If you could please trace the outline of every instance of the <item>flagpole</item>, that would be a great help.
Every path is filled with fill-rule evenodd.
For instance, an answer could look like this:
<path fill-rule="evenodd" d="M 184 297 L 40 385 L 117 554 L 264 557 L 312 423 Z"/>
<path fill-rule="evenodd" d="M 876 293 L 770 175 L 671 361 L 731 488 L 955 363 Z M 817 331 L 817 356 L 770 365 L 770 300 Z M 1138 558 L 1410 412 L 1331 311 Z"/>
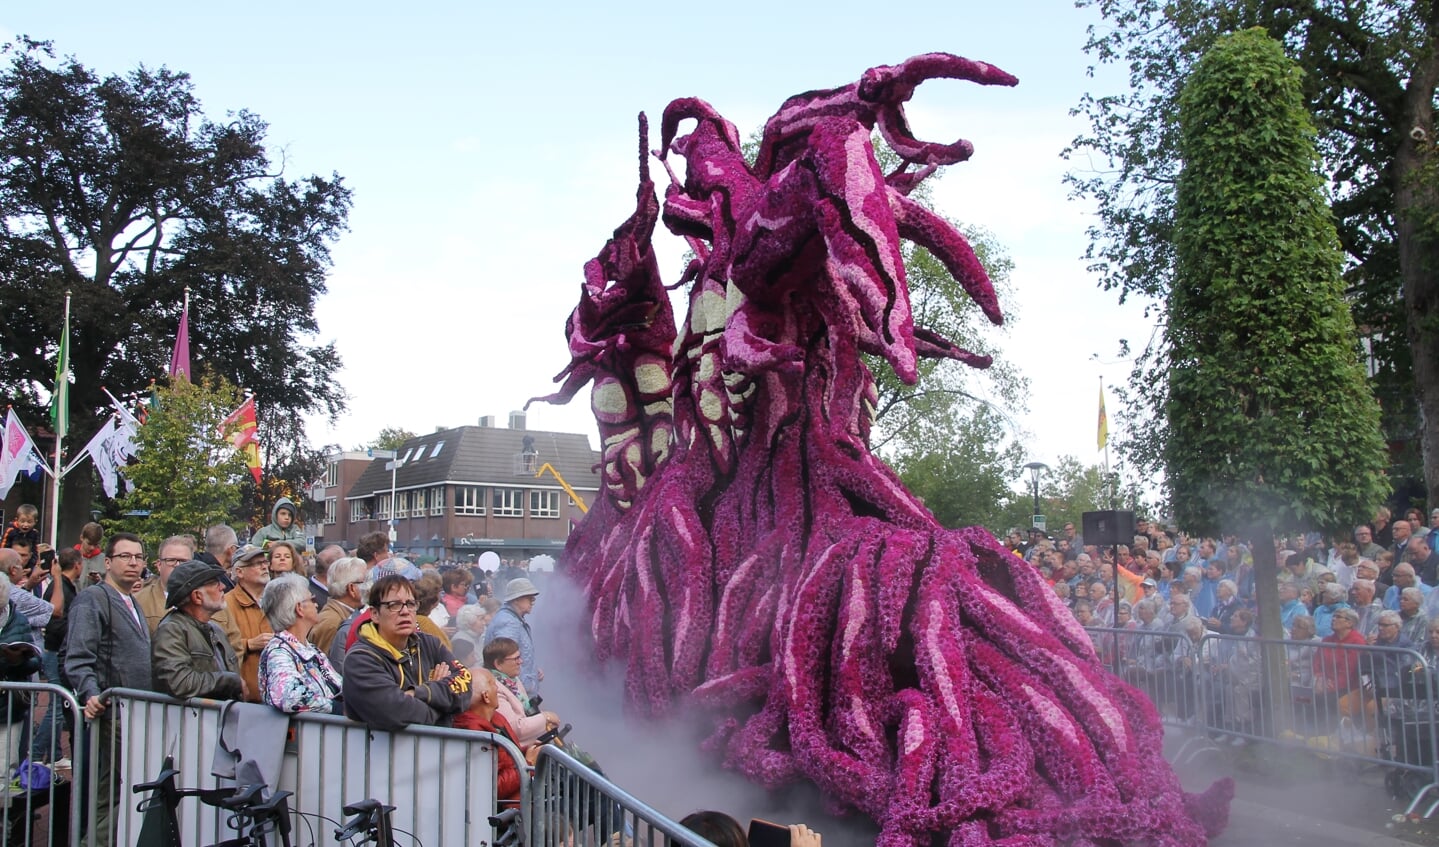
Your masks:
<path fill-rule="evenodd" d="M 1109 451 L 1106 424 L 1106 437 L 1104 441 L 1104 456 L 1105 478 L 1109 485 L 1110 503 L 1111 510 L 1117 509 L 1117 504 L 1116 489 L 1113 478 L 1110 471 Z M 1103 403 L 1104 380 L 1102 374 L 1099 377 L 1099 384 L 1101 399 L 1101 403 Z"/>
<path fill-rule="evenodd" d="M 67 289 L 65 293 L 64 313 L 61 343 L 57 359 L 57 374 L 53 397 L 55 444 L 51 482 L 49 542 L 54 549 L 59 549 L 58 534 L 61 483 L 63 478 L 61 467 L 64 437 L 68 428 L 68 391 L 69 369 L 68 353 L 71 304 L 71 291 Z"/>

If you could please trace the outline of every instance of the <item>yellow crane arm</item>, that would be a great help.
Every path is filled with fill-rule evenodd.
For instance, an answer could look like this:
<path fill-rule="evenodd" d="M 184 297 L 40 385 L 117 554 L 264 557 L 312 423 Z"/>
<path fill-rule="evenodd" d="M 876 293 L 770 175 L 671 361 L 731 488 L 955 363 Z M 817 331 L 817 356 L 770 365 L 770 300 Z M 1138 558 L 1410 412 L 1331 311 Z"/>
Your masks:
<path fill-rule="evenodd" d="M 583 514 L 587 514 L 588 509 L 584 501 L 580 496 L 564 479 L 559 473 L 550 463 L 546 462 L 539 468 L 534 477 L 539 478 L 548 471 L 576 504 Z"/>

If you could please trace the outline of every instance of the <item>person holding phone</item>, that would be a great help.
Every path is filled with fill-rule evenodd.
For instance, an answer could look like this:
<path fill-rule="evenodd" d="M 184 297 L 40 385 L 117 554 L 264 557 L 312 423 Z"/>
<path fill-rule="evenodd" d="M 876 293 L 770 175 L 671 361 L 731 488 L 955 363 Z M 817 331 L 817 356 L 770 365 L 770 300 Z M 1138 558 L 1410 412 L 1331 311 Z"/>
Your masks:
<path fill-rule="evenodd" d="M 720 847 L 821 847 L 821 834 L 802 824 L 781 825 L 757 818 L 751 820 L 747 833 L 733 817 L 722 812 L 714 811 L 696 811 L 681 820 L 680 824 Z"/>

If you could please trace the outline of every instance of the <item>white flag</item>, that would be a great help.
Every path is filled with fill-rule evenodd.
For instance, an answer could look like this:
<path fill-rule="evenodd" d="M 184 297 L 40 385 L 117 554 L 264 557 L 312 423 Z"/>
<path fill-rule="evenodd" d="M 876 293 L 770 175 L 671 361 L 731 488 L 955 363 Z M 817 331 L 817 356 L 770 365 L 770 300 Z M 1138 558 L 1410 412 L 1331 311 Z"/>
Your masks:
<path fill-rule="evenodd" d="M 133 426 L 128 421 L 118 426 L 112 416 L 94 435 L 81 454 L 90 456 L 99 475 L 106 495 L 113 498 L 117 495 L 123 469 L 135 452 L 133 441 L 135 433 Z"/>
<path fill-rule="evenodd" d="M 5 421 L 3 446 L 0 446 L 0 498 L 6 497 L 19 474 L 31 474 L 44 467 L 39 453 L 14 411 L 10 408 Z"/>

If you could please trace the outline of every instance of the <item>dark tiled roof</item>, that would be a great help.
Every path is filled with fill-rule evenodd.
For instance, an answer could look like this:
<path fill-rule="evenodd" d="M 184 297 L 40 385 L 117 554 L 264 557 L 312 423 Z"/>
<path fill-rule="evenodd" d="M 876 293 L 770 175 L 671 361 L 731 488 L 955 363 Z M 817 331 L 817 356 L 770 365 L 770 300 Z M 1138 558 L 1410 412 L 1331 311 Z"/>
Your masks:
<path fill-rule="evenodd" d="M 466 426 L 416 437 L 408 441 L 398 452 L 400 457 L 412 456 L 396 473 L 395 487 L 400 490 L 449 482 L 483 484 L 523 485 L 533 480 L 533 473 L 522 473 L 524 466 L 518 459 L 524 447 L 523 439 L 529 435 L 538 454 L 533 466 L 537 468 L 548 462 L 577 490 L 597 490 L 600 476 L 594 469 L 601 455 L 592 450 L 586 437 L 580 434 Z M 391 487 L 391 472 L 386 469 L 387 459 L 374 459 L 346 496 L 353 498 L 388 492 Z M 547 474 L 537 484 L 553 486 L 554 480 Z M 439 454 L 435 455 L 435 447 L 440 444 Z"/>

